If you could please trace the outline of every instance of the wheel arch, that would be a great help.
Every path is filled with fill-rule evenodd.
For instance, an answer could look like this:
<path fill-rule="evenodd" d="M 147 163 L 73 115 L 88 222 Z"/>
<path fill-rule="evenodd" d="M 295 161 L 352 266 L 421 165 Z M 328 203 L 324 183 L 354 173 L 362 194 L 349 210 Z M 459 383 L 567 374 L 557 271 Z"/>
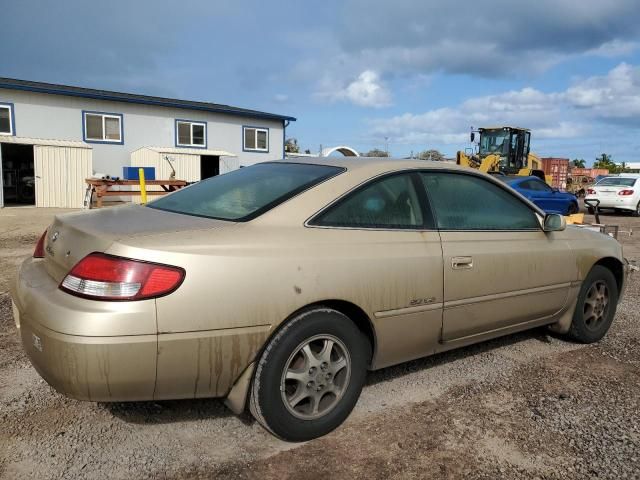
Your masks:
<path fill-rule="evenodd" d="M 618 290 L 619 295 L 622 292 L 624 280 L 624 266 L 622 262 L 618 259 L 614 257 L 604 257 L 595 262 L 593 266 L 602 266 L 606 268 L 611 271 L 614 276 Z"/>

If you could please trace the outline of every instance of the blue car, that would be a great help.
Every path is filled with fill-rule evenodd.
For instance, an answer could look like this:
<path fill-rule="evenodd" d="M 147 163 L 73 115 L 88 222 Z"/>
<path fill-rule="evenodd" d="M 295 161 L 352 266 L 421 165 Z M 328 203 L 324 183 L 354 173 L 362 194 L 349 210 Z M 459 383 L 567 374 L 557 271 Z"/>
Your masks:
<path fill-rule="evenodd" d="M 551 187 L 539 178 L 532 176 L 525 177 L 519 176 L 499 176 L 498 178 L 526 197 L 543 210 L 548 213 L 558 213 L 563 215 L 567 215 L 579 212 L 579 206 L 577 197 L 570 193 L 562 192 Z"/>

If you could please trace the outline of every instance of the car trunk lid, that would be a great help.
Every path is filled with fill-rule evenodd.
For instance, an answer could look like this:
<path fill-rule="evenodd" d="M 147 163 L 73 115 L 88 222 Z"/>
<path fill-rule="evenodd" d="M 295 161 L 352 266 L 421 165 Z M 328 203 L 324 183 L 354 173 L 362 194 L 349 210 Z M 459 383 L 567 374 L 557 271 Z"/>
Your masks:
<path fill-rule="evenodd" d="M 76 263 L 90 253 L 107 251 L 112 244 L 122 239 L 164 234 L 179 231 L 215 229 L 236 225 L 232 222 L 191 216 L 169 212 L 137 205 L 125 205 L 127 206 L 107 208 L 99 210 L 78 212 L 57 216 L 47 232 L 45 243 L 45 264 L 47 271 L 56 281 L 60 282 Z"/>

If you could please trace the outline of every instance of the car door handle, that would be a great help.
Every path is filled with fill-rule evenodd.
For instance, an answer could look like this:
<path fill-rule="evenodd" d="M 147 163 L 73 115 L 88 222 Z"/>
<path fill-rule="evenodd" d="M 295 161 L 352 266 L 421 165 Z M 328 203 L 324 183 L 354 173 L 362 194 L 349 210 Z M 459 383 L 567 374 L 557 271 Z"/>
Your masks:
<path fill-rule="evenodd" d="M 451 262 L 452 269 L 469 269 L 473 268 L 473 261 L 472 257 L 468 256 L 461 256 L 459 257 L 452 257 Z"/>

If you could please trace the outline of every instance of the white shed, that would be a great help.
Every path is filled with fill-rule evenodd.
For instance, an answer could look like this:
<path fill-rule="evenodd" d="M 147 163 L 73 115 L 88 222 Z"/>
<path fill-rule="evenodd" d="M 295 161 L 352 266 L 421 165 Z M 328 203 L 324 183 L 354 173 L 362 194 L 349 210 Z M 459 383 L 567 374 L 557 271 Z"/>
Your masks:
<path fill-rule="evenodd" d="M 92 175 L 92 147 L 84 142 L 55 140 L 10 136 L 0 136 L 0 184 L 4 185 L 0 193 L 0 206 L 16 203 L 31 205 L 38 207 L 82 208 L 86 186 L 84 180 Z"/>
<path fill-rule="evenodd" d="M 217 175 L 229 172 L 239 168 L 239 160 L 234 154 L 221 150 L 214 150 L 194 148 L 150 147 L 143 147 L 131 152 L 131 167 L 155 167 L 155 173 L 156 179 L 170 179 L 172 165 L 175 172 L 176 179 L 194 182 Z"/>

